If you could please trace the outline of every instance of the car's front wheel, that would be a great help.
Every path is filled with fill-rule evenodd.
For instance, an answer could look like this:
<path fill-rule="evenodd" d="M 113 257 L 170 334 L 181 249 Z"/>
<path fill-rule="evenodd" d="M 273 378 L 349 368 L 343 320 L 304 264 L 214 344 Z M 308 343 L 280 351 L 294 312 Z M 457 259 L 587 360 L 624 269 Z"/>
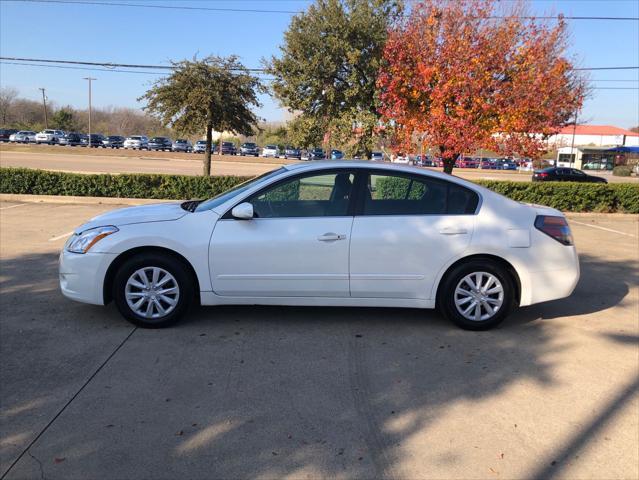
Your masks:
<path fill-rule="evenodd" d="M 115 276 L 113 286 L 113 297 L 118 308 L 122 315 L 137 326 L 148 328 L 159 328 L 168 326 L 179 320 L 185 313 L 193 302 L 194 296 L 193 280 L 187 266 L 179 260 L 168 256 L 149 253 L 135 256 L 122 263 Z"/>
<path fill-rule="evenodd" d="M 449 272 L 443 280 L 438 291 L 438 307 L 444 316 L 462 328 L 470 330 L 486 330 L 497 326 L 505 319 L 516 304 L 516 291 L 514 282 L 510 273 L 497 263 L 481 260 L 475 260 L 459 265 Z"/>

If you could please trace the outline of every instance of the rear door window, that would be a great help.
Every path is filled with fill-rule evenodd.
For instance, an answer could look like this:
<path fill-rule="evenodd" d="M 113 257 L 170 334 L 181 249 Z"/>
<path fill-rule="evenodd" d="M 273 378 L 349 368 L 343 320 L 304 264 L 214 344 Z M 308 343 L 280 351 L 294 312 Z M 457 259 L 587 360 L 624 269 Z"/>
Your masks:
<path fill-rule="evenodd" d="M 466 188 L 449 182 L 410 175 L 381 172 L 376 172 L 368 175 L 365 184 L 361 211 L 363 215 L 393 215 L 397 216 L 410 215 L 446 215 L 474 214 L 480 198 L 476 193 Z"/>

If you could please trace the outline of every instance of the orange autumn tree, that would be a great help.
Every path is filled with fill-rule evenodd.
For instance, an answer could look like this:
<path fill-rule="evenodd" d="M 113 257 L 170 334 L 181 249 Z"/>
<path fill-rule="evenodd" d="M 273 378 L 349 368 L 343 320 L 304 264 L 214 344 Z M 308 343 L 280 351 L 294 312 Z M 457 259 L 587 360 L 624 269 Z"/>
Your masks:
<path fill-rule="evenodd" d="M 498 3 L 492 0 L 426 0 L 413 6 L 409 16 L 390 30 L 384 53 L 384 64 L 377 82 L 381 116 L 392 129 L 392 136 L 398 149 L 408 150 L 416 135 L 438 148 L 444 161 L 444 172 L 451 173 L 458 155 L 473 152 L 479 148 L 488 148 L 506 155 L 518 155 L 537 158 L 544 152 L 544 140 L 569 122 L 583 102 L 587 89 L 586 82 L 566 56 L 566 24 L 560 19 L 552 24 L 522 18 L 524 9 L 522 4 L 513 5 L 507 12 L 497 11 Z"/>

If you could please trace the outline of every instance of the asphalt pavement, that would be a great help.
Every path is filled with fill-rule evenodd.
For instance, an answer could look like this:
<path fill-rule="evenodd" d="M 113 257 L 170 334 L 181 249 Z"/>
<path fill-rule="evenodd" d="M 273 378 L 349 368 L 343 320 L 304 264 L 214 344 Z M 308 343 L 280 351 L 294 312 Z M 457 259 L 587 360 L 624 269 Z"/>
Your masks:
<path fill-rule="evenodd" d="M 410 309 L 245 307 L 200 307 L 174 329 L 140 330 L 121 319 L 112 304 L 105 308 L 74 303 L 61 297 L 57 283 L 57 255 L 71 229 L 83 221 L 114 206 L 0 202 L 0 475 L 8 479 L 275 478 L 537 479 L 541 478 L 626 479 L 639 478 L 639 216 L 624 215 L 569 215 L 581 260 L 582 277 L 572 298 L 520 309 L 501 328 L 487 332 L 460 331 L 433 312 Z"/>

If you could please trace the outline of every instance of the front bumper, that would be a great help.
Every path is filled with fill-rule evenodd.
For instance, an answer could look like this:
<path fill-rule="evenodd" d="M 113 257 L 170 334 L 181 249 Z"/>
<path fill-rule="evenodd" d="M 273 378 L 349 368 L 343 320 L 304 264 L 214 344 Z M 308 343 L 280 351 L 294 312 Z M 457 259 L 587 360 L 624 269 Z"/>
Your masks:
<path fill-rule="evenodd" d="M 116 254 L 102 253 L 95 253 L 89 252 L 85 254 L 72 253 L 64 250 L 60 253 L 59 260 L 59 278 L 60 288 L 63 295 L 68 298 L 80 302 L 98 305 L 104 305 L 104 280 L 109 266 L 116 257 Z"/>

